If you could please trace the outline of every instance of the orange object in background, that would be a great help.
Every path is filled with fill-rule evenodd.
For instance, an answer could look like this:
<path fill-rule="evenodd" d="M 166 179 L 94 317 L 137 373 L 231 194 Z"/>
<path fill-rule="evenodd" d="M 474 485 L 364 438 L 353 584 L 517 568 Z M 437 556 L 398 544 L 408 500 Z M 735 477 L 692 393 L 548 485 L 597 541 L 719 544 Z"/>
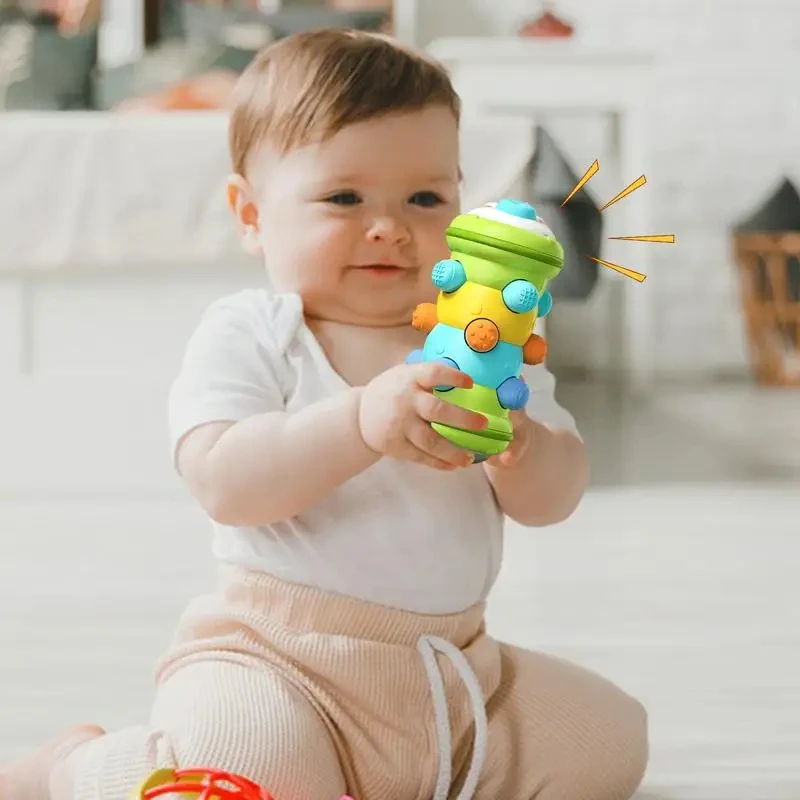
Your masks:
<path fill-rule="evenodd" d="M 574 33 L 574 27 L 568 23 L 562 20 L 555 14 L 551 3 L 544 3 L 542 13 L 539 17 L 524 24 L 519 31 L 519 35 L 523 37 L 538 38 L 566 38 L 571 37 Z"/>
<path fill-rule="evenodd" d="M 118 111 L 127 112 L 175 111 L 205 111 L 226 109 L 230 105 L 233 89 L 238 76 L 234 71 L 219 70 L 181 81 L 151 95 L 127 99 L 116 107 Z"/>

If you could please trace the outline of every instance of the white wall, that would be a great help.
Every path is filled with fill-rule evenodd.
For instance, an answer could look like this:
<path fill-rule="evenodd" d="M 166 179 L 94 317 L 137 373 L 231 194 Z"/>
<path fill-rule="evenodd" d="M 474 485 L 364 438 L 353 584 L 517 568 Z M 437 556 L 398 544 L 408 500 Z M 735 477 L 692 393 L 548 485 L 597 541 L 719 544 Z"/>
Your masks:
<path fill-rule="evenodd" d="M 796 33 L 800 28 L 800 4 L 792 0 L 672 0 L 666 3 L 637 0 L 559 0 L 557 11 L 576 25 L 581 40 L 592 46 L 652 49 L 665 67 L 651 95 L 650 157 L 641 168 L 648 180 L 653 214 L 653 230 L 627 233 L 676 233 L 676 246 L 632 244 L 627 265 L 636 268 L 636 247 L 655 247 L 655 262 L 642 291 L 656 292 L 657 371 L 670 374 L 689 372 L 705 376 L 741 371 L 746 363 L 745 340 L 739 315 L 736 273 L 730 255 L 728 227 L 764 197 L 783 173 L 800 180 L 800 56 Z M 423 44 L 443 35 L 511 34 L 525 14 L 536 13 L 539 3 L 522 0 L 420 0 L 418 32 Z M 551 126 L 579 172 L 602 152 L 604 130 L 598 124 L 572 122 Z"/>

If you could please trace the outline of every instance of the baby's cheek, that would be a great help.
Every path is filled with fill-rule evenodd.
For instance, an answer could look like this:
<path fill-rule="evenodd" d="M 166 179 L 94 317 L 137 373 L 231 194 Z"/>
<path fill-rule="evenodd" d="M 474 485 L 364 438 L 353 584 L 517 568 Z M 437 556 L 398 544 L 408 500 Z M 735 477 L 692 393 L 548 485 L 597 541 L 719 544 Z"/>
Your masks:
<path fill-rule="evenodd" d="M 438 291 L 432 282 L 430 269 L 426 268 L 421 270 L 417 288 L 417 303 L 435 303 L 438 295 Z"/>
<path fill-rule="evenodd" d="M 433 227 L 426 232 L 424 247 L 422 248 L 425 259 L 425 266 L 432 268 L 435 263 L 441 260 L 449 257 L 450 253 L 446 239 L 446 231 L 451 219 L 448 219 L 446 224 Z"/>
<path fill-rule="evenodd" d="M 342 265 L 350 264 L 353 250 L 360 245 L 363 235 L 363 227 L 351 221 L 333 218 L 327 218 L 319 221 L 317 225 L 305 229 L 302 233 L 303 246 L 314 252 L 328 262 L 342 261 Z"/>
<path fill-rule="evenodd" d="M 438 243 L 435 256 L 432 260 L 431 266 L 437 262 L 441 260 L 446 259 L 450 257 L 450 250 L 445 239 Z"/>

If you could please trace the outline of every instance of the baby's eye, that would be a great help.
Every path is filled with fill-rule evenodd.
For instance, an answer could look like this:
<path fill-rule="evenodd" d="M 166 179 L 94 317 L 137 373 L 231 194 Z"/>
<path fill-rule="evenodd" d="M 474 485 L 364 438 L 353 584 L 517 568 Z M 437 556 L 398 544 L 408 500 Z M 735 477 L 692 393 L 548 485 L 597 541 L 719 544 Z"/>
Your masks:
<path fill-rule="evenodd" d="M 332 195 L 326 198 L 326 202 L 337 205 L 346 206 L 355 205 L 361 202 L 361 198 L 354 192 L 347 191 L 345 192 L 340 192 Z"/>
<path fill-rule="evenodd" d="M 434 207 L 443 203 L 445 201 L 437 194 L 430 191 L 422 191 L 413 194 L 409 200 L 410 203 L 424 207 Z"/>

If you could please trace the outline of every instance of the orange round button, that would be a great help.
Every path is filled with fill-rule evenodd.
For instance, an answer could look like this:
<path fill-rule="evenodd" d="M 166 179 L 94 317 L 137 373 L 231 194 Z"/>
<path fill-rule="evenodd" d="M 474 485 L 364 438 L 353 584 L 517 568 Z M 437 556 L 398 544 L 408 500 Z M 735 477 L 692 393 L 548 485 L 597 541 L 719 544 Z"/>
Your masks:
<path fill-rule="evenodd" d="M 499 330 L 496 324 L 490 320 L 486 319 L 475 319 L 466 326 L 465 333 L 465 339 L 467 344 L 473 351 L 485 353 L 491 351 L 497 344 L 500 338 Z"/>

